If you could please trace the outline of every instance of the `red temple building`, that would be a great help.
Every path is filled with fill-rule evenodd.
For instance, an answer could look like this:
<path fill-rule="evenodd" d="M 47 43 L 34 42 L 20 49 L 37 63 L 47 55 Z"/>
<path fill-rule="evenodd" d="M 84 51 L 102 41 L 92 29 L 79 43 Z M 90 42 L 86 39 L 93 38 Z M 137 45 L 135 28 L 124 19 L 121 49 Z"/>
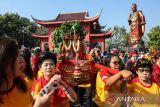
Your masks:
<path fill-rule="evenodd" d="M 36 19 L 32 17 L 35 22 L 36 23 L 42 26 L 47 28 L 48 30 L 48 32 L 44 35 L 42 35 L 32 34 L 32 36 L 40 39 L 41 41 L 41 45 L 42 51 L 44 48 L 44 44 L 47 42 L 49 46 L 50 50 L 52 47 L 52 32 L 63 23 L 67 21 L 73 21 L 77 20 L 80 21 L 84 29 L 87 33 L 85 37 L 85 39 L 89 44 L 88 50 L 89 48 L 89 50 L 94 47 L 95 44 L 97 43 L 101 44 L 102 50 L 105 50 L 105 39 L 111 37 L 111 32 L 102 32 L 102 28 L 103 30 L 105 26 L 101 26 L 99 23 L 99 18 L 101 14 L 101 13 L 93 17 L 89 17 L 89 16 L 88 12 L 75 12 L 71 13 L 59 13 L 59 14 L 55 19 L 51 20 L 42 20 Z"/>

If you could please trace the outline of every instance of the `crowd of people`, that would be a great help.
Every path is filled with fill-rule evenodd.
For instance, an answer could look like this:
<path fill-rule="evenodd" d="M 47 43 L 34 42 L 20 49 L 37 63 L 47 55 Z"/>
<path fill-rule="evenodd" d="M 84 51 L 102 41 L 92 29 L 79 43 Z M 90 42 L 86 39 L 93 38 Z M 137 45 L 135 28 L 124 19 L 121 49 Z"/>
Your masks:
<path fill-rule="evenodd" d="M 160 52 L 157 51 L 154 55 L 150 53 L 139 53 L 136 49 L 128 53 L 124 51 L 114 48 L 108 51 L 102 52 L 101 48 L 100 46 L 96 46 L 84 55 L 89 57 L 84 59 L 91 62 L 95 64 L 94 70 L 95 74 L 95 86 L 92 84 L 83 84 L 73 87 L 67 84 L 62 75 L 57 67 L 57 54 L 52 51 L 46 50 L 42 53 L 40 48 L 36 48 L 32 51 L 26 48 L 19 49 L 17 42 L 15 39 L 8 37 L 0 37 L 0 107 L 72 107 L 76 105 L 82 107 L 84 106 L 89 107 L 128 107 L 132 106 L 139 107 L 156 107 L 160 106 Z M 86 95 L 86 101 L 84 101 L 84 95 Z M 136 100 L 133 98 L 140 98 L 140 100 Z M 124 99 L 129 97 L 133 99 Z"/>

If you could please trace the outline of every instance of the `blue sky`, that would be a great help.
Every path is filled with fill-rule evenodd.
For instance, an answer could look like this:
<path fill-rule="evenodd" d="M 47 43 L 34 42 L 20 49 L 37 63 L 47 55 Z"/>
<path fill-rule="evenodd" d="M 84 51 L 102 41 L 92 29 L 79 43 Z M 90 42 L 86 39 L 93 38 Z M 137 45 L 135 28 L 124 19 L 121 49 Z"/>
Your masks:
<path fill-rule="evenodd" d="M 159 6 L 160 4 L 160 0 L 1 0 L 0 3 L 0 14 L 4 14 L 6 12 L 12 12 L 17 13 L 22 16 L 26 17 L 32 20 L 31 15 L 37 19 L 46 20 L 54 19 L 61 12 L 76 12 L 87 11 L 89 12 L 89 16 L 94 16 L 98 14 L 101 10 L 103 7 L 103 10 L 99 20 L 101 25 L 106 25 L 106 29 L 113 26 L 117 25 L 121 27 L 124 26 L 127 30 L 129 33 L 128 17 L 131 12 L 131 4 L 133 3 L 137 3 L 138 9 L 138 10 L 142 10 L 146 18 L 146 29 L 145 33 L 149 32 L 150 29 L 155 26 L 160 25 L 160 10 Z"/>

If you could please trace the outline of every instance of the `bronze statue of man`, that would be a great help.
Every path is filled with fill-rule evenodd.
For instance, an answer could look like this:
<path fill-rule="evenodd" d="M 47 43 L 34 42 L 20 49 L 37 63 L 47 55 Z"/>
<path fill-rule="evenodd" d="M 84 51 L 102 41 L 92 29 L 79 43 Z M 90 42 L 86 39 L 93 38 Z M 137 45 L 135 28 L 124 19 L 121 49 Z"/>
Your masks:
<path fill-rule="evenodd" d="M 144 34 L 145 29 L 145 25 L 146 21 L 145 23 L 145 18 L 142 12 L 143 11 L 137 11 L 137 6 L 134 2 L 132 5 L 132 12 L 129 17 L 128 21 L 130 26 L 131 33 L 130 36 L 130 40 L 131 44 L 137 45 L 141 40 L 141 39 Z"/>

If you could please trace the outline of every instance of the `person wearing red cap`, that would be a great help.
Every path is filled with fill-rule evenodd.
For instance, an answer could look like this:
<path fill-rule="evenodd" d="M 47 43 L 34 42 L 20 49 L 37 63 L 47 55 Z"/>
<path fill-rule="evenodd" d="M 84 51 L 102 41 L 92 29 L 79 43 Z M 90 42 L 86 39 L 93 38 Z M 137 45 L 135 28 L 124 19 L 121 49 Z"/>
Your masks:
<path fill-rule="evenodd" d="M 133 52 L 132 50 L 129 54 L 129 58 L 130 58 L 134 55 L 138 55 L 138 53 L 135 49 Z"/>
<path fill-rule="evenodd" d="M 126 66 L 128 70 L 130 70 L 133 74 L 137 74 L 135 72 L 135 67 L 134 66 L 138 58 L 138 53 L 135 49 L 133 52 L 132 50 L 129 54 L 129 58 L 127 62 L 127 65 Z"/>

